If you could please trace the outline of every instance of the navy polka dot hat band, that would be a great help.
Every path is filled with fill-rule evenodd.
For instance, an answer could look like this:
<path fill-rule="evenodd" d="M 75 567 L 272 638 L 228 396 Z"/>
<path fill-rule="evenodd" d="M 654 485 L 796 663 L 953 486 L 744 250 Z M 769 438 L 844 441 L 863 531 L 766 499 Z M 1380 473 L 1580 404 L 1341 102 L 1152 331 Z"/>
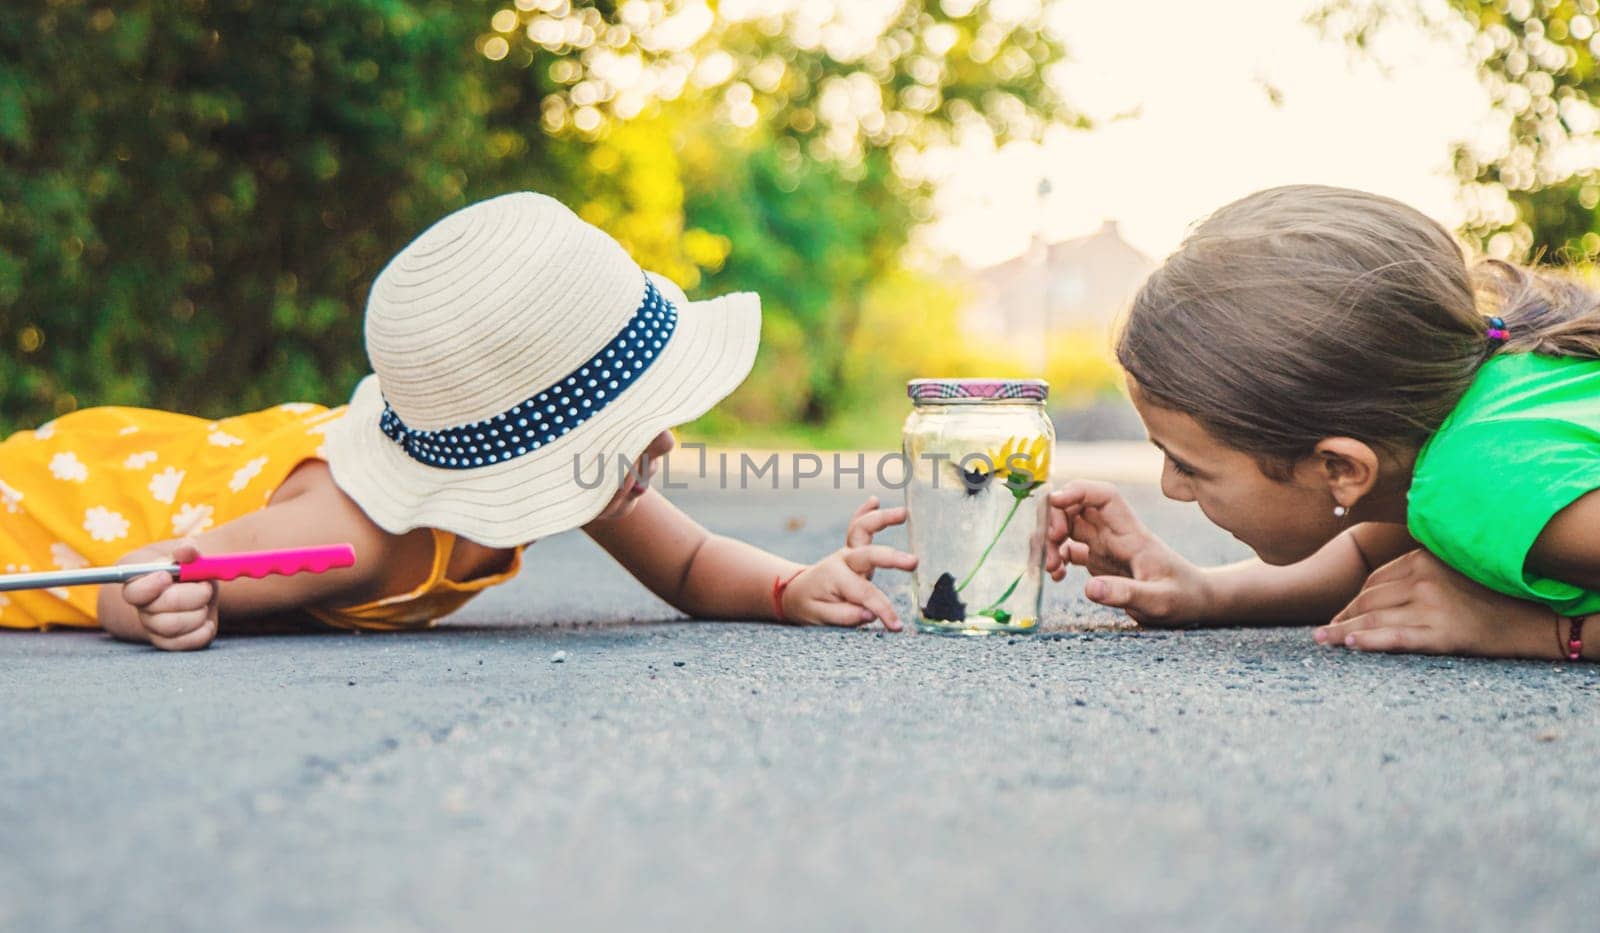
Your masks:
<path fill-rule="evenodd" d="M 656 361 L 677 327 L 678 312 L 646 276 L 644 297 L 639 307 L 615 338 L 586 362 L 544 390 L 497 415 L 470 424 L 434 430 L 409 429 L 385 400 L 379 423 L 382 431 L 417 462 L 440 469 L 470 469 L 516 459 L 555 441 L 600 412 L 634 382 Z"/>

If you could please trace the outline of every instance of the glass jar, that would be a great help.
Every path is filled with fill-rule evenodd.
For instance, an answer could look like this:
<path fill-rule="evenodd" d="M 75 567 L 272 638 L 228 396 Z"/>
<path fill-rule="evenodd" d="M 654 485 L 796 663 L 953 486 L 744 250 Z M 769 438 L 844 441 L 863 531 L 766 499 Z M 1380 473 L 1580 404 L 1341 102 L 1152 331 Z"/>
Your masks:
<path fill-rule="evenodd" d="M 1048 512 L 1047 497 L 1054 431 L 1045 409 L 1049 385 L 1041 380 L 918 379 L 907 384 L 914 407 L 903 428 L 903 453 L 909 465 L 906 495 L 910 548 L 919 560 L 913 579 L 918 626 L 922 631 L 948 634 L 1029 633 L 1037 628 L 1040 613 Z"/>

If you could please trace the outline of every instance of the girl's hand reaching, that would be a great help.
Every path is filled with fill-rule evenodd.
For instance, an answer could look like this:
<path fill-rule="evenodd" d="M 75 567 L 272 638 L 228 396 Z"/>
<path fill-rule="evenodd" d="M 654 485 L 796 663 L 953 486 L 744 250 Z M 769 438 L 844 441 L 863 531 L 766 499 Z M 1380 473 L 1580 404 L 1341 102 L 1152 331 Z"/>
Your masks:
<path fill-rule="evenodd" d="M 859 548 L 872 544 L 874 535 L 889 527 L 906 523 L 908 513 L 904 506 L 886 509 L 880 508 L 880 501 L 876 495 L 869 497 L 854 513 L 847 531 L 846 540 L 846 548 Z M 872 567 L 864 573 L 865 579 L 872 580 Z"/>
<path fill-rule="evenodd" d="M 1556 618 L 1551 609 L 1495 592 L 1462 575 L 1428 551 L 1418 548 L 1371 573 L 1359 595 L 1327 624 L 1313 631 L 1317 643 L 1368 651 L 1546 659 L 1559 657 Z"/>
<path fill-rule="evenodd" d="M 218 631 L 218 586 L 214 581 L 194 582 L 176 582 L 169 573 L 157 572 L 138 577 L 122 585 L 122 598 L 136 610 L 138 623 L 150 644 L 162 650 L 185 651 L 206 648 L 215 638 Z M 184 541 L 174 549 L 170 558 L 177 563 L 187 563 L 200 557 L 199 552 L 192 542 Z"/>
<path fill-rule="evenodd" d="M 1074 481 L 1050 494 L 1049 543 L 1045 568 L 1056 581 L 1063 579 L 1068 565 L 1084 566 L 1093 576 L 1084 590 L 1087 597 L 1096 603 L 1125 610 L 1138 624 L 1157 626 L 1176 626 L 1195 623 L 1207 617 L 1211 603 L 1206 575 L 1142 525 L 1116 487 L 1104 482 Z"/>
<path fill-rule="evenodd" d="M 783 620 L 803 623 L 855 627 L 880 619 L 889 631 L 900 632 L 903 626 L 889 599 L 881 590 L 869 581 L 872 572 L 879 567 L 910 571 L 916 567 L 916 556 L 882 545 L 866 545 L 843 548 L 802 571 L 784 588 L 781 599 Z"/>
<path fill-rule="evenodd" d="M 903 626 L 888 597 L 869 581 L 878 567 L 910 571 L 916 567 L 916 558 L 908 553 L 872 543 L 874 535 L 886 528 L 904 523 L 908 515 L 904 507 L 881 509 L 877 496 L 871 496 L 852 515 L 846 536 L 846 546 L 818 563 L 800 572 L 784 590 L 782 596 L 783 618 L 790 621 L 853 627 L 881 619 L 888 631 L 901 631 Z"/>

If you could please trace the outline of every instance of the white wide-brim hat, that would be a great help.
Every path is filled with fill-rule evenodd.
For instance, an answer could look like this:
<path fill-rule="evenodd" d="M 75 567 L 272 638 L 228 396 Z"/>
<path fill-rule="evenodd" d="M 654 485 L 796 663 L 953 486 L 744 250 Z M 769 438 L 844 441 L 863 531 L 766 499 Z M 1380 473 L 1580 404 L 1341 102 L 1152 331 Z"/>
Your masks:
<path fill-rule="evenodd" d="M 754 362 L 760 331 L 760 298 L 748 292 L 690 303 L 676 284 L 640 269 L 616 241 L 549 197 L 524 191 L 471 205 L 439 221 L 401 251 L 378 276 L 369 296 L 365 326 L 367 348 L 374 372 L 357 386 L 345 415 L 327 430 L 326 454 L 335 481 L 377 525 L 394 534 L 421 527 L 439 528 L 491 547 L 510 547 L 583 525 L 598 515 L 619 489 L 619 463 L 632 464 L 658 433 L 704 414 L 742 383 Z"/>

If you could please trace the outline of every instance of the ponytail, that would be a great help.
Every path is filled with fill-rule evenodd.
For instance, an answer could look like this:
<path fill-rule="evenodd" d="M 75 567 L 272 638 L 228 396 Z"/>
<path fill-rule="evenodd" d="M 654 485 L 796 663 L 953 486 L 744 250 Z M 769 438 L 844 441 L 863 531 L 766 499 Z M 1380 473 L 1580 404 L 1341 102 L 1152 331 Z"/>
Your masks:
<path fill-rule="evenodd" d="M 1554 356 L 1600 359 L 1600 294 L 1570 273 L 1537 271 L 1498 260 L 1484 260 L 1473 271 L 1474 284 L 1486 314 L 1498 316 L 1504 320 L 1511 335 L 1496 350 L 1500 353 L 1528 352 Z"/>

